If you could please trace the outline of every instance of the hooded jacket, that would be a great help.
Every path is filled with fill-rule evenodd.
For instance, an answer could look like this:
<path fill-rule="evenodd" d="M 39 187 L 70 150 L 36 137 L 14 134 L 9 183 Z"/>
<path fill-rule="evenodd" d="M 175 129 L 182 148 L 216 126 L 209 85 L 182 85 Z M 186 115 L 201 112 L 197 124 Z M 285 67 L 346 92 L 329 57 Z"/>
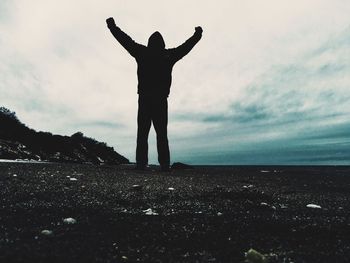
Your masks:
<path fill-rule="evenodd" d="M 190 51 L 201 38 L 201 33 L 196 31 L 186 42 L 176 48 L 166 49 L 164 40 L 161 34 L 158 32 L 153 33 L 149 38 L 147 46 L 142 45 L 137 43 L 117 26 L 114 26 L 109 28 L 113 35 L 117 40 L 136 60 L 138 67 L 137 66 L 138 84 L 138 94 L 143 96 L 162 97 L 167 97 L 170 92 L 170 88 L 172 80 L 172 69 L 175 63 L 190 52 Z"/>

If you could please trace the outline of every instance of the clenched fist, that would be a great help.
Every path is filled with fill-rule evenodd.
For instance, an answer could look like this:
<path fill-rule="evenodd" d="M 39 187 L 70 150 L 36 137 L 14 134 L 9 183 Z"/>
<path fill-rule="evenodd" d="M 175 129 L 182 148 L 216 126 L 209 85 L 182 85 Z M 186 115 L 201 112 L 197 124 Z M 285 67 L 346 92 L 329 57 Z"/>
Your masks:
<path fill-rule="evenodd" d="M 106 20 L 107 25 L 109 28 L 115 26 L 115 22 L 113 17 L 110 17 L 107 19 Z"/>
<path fill-rule="evenodd" d="M 202 34 L 203 30 L 201 26 L 197 26 L 196 28 L 195 26 L 195 32 L 201 34 Z"/>

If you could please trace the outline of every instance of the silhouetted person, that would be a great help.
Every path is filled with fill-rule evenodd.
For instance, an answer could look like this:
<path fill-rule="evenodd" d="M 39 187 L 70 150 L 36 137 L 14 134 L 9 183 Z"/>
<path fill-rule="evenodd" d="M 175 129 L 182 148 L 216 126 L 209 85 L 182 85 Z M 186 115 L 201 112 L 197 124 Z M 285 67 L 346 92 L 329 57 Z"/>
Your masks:
<path fill-rule="evenodd" d="M 151 125 L 153 123 L 157 136 L 157 140 L 158 160 L 161 166 L 161 169 L 165 171 L 169 170 L 170 158 L 167 134 L 168 110 L 167 98 L 169 94 L 172 78 L 171 74 L 174 64 L 188 53 L 202 37 L 202 27 L 195 27 L 195 33 L 184 43 L 176 48 L 166 49 L 162 35 L 158 32 L 153 33 L 149 38 L 147 47 L 137 43 L 129 36 L 118 27 L 117 27 L 113 18 L 108 18 L 106 21 L 109 29 L 118 42 L 136 59 L 138 66 L 137 72 L 138 78 L 138 93 L 139 95 L 138 106 L 139 104 L 137 121 L 138 125 L 137 140 L 136 157 L 137 169 L 144 169 L 148 162 L 148 136 Z"/>

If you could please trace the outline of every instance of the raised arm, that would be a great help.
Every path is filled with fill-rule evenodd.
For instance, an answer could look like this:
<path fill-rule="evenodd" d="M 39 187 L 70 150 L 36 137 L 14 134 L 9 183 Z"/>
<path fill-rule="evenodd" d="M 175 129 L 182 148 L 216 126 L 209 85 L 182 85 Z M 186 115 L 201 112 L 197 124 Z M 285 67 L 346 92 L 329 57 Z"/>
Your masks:
<path fill-rule="evenodd" d="M 203 29 L 199 26 L 195 28 L 195 33 L 187 40 L 181 45 L 175 48 L 171 49 L 168 50 L 171 51 L 173 58 L 175 61 L 175 62 L 179 60 L 189 53 L 192 49 L 199 41 L 201 39 L 203 30 L 201 30 Z"/>
<path fill-rule="evenodd" d="M 136 57 L 138 53 L 139 49 L 143 47 L 142 45 L 137 43 L 117 26 L 116 25 L 114 19 L 111 17 L 106 20 L 107 25 L 110 30 L 112 34 L 121 45 L 134 57 Z"/>

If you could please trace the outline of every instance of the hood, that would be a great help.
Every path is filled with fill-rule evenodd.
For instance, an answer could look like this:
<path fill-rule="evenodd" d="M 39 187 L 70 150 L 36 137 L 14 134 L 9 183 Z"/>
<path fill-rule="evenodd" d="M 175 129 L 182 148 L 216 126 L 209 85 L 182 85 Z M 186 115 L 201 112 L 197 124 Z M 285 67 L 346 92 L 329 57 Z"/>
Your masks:
<path fill-rule="evenodd" d="M 149 38 L 148 43 L 148 47 L 152 48 L 153 49 L 158 49 L 158 50 L 166 48 L 165 47 L 165 43 L 163 38 L 161 34 L 157 31 L 156 30 Z"/>

